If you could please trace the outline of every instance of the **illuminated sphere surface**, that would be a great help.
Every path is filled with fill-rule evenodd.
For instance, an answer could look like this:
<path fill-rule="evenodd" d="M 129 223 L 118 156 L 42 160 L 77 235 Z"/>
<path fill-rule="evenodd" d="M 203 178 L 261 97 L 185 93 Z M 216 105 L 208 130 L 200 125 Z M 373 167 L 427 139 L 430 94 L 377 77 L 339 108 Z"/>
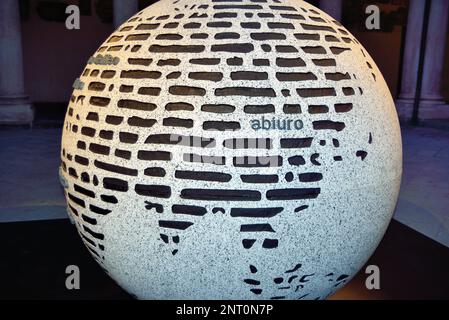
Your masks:
<path fill-rule="evenodd" d="M 66 185 L 68 208 L 83 241 L 93 256 L 118 284 L 140 299 L 324 299 L 347 283 L 364 264 L 378 245 L 389 223 L 397 200 L 402 169 L 402 151 L 399 126 L 393 100 L 383 77 L 369 54 L 347 30 L 325 13 L 303 1 L 293 0 L 240 1 L 162 0 L 135 15 L 115 31 L 90 59 L 83 73 L 75 83 L 63 131 L 61 176 Z"/>

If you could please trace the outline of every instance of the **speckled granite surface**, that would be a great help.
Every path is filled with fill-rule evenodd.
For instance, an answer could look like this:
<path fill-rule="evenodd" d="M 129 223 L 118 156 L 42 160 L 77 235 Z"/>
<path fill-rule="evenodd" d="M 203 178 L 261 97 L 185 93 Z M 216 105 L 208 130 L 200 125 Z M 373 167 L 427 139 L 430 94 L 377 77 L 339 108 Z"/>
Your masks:
<path fill-rule="evenodd" d="M 396 204 L 402 169 L 401 138 L 393 101 L 383 78 L 371 57 L 346 30 L 324 13 L 302 1 L 232 2 L 166 0 L 149 7 L 121 26 L 96 52 L 75 84 L 63 132 L 62 155 L 62 175 L 68 182 L 67 197 L 70 211 L 83 240 L 95 258 L 126 291 L 141 298 L 182 299 L 307 299 L 325 298 L 346 283 L 369 258 L 385 232 Z"/>

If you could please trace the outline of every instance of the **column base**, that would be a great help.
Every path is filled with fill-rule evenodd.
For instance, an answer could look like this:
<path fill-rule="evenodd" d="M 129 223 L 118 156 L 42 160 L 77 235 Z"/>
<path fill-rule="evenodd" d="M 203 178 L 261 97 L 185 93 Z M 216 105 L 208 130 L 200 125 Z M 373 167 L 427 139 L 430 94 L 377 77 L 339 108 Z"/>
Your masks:
<path fill-rule="evenodd" d="M 444 103 L 444 101 L 440 101 L 439 103 L 434 103 L 427 101 L 421 101 L 419 109 L 419 119 L 422 120 L 447 119 L 449 119 L 449 105 Z M 396 104 L 397 112 L 400 119 L 406 121 L 410 120 L 412 118 L 414 101 L 410 100 L 397 99 Z"/>
<path fill-rule="evenodd" d="M 440 119 L 449 119 L 449 106 L 444 100 L 438 99 L 421 99 L 419 107 L 419 119 L 423 120 Z M 398 115 L 401 120 L 409 120 L 412 118 L 414 103 L 414 99 L 404 98 L 400 98 L 395 101 Z"/>
<path fill-rule="evenodd" d="M 398 117 L 402 120 L 410 120 L 412 116 L 413 112 L 414 99 L 402 98 L 400 98 L 395 101 L 396 108 L 398 115 Z"/>
<path fill-rule="evenodd" d="M 439 98 L 422 98 L 420 101 L 420 105 L 423 106 L 434 106 L 445 105 L 445 102 L 443 98 L 441 97 L 437 97 Z"/>
<path fill-rule="evenodd" d="M 0 96 L 0 125 L 11 125 L 26 124 L 31 125 L 34 119 L 34 110 L 32 104 L 27 100 L 22 98 L 17 101 L 12 101 L 8 98 L 4 99 Z"/>
<path fill-rule="evenodd" d="M 422 104 L 420 105 L 419 114 L 419 118 L 422 120 L 434 120 L 449 119 L 449 105 L 444 103 L 436 104 Z"/>

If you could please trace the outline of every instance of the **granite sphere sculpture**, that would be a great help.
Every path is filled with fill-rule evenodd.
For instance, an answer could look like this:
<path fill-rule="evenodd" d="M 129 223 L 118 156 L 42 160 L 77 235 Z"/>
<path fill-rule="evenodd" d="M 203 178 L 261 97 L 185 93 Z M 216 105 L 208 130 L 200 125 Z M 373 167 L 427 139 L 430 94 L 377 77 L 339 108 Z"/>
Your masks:
<path fill-rule="evenodd" d="M 169 299 L 323 299 L 342 287 L 364 264 L 376 248 L 388 225 L 397 200 L 402 168 L 401 137 L 393 100 L 378 68 L 361 44 L 339 23 L 315 7 L 298 0 L 264 0 L 218 1 L 162 0 L 133 16 L 110 36 L 92 57 L 74 87 L 63 130 L 61 175 L 66 184 L 68 210 L 87 249 L 116 282 L 138 298 Z"/>

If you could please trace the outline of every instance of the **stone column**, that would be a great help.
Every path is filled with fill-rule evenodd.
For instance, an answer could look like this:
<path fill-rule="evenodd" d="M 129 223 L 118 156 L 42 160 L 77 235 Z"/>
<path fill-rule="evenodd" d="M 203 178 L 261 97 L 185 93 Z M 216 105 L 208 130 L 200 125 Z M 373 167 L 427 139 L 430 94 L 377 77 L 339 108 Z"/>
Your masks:
<path fill-rule="evenodd" d="M 320 0 L 320 9 L 322 10 L 338 21 L 341 22 L 342 16 L 342 0 Z"/>
<path fill-rule="evenodd" d="M 425 5 L 425 1 L 421 0 L 410 0 L 409 5 L 407 26 L 404 52 L 402 69 L 400 94 L 397 103 L 398 112 L 400 116 L 409 118 L 412 113 L 413 104 L 415 96 L 417 81 L 417 77 L 419 62 L 420 47 L 421 43 Z"/>
<path fill-rule="evenodd" d="M 115 28 L 117 28 L 123 23 L 136 13 L 138 12 L 138 0 L 114 0 L 113 3 L 114 25 Z"/>
<path fill-rule="evenodd" d="M 441 90 L 445 52 L 446 39 L 449 11 L 449 0 L 432 0 L 429 22 L 427 42 L 423 74 L 423 84 L 421 98 L 421 105 L 435 105 L 444 104 L 443 95 L 442 97 Z"/>
<path fill-rule="evenodd" d="M 0 3 L 0 124 L 31 124 L 33 120 L 33 109 L 25 93 L 24 82 L 22 48 L 21 30 L 18 0 L 1 0 Z"/>

